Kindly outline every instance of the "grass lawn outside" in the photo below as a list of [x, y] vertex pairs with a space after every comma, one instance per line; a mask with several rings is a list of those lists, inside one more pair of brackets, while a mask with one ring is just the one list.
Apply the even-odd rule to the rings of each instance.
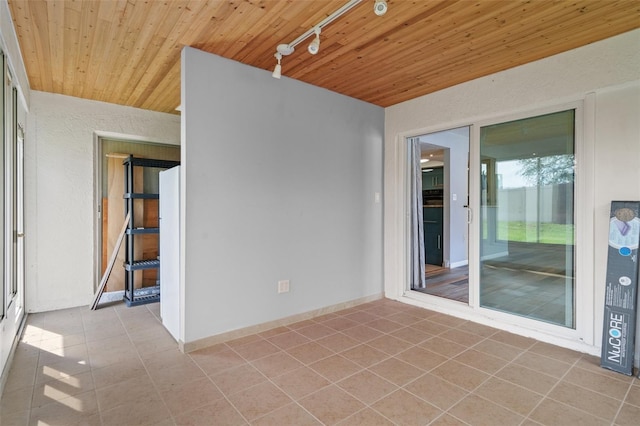
[[537, 222], [507, 221], [500, 221], [498, 224], [498, 239], [510, 241], [553, 244], [574, 245], [574, 224], [539, 223], [539, 241], [538, 238]]

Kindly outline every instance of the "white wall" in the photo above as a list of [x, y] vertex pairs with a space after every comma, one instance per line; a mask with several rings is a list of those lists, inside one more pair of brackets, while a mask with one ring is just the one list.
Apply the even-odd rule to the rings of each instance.
[[[582, 313], [582, 335], [570, 337], [544, 336], [514, 325], [503, 324], [506, 328], [567, 346], [585, 348], [581, 339], [589, 343], [587, 350], [595, 353], [600, 345], [606, 263], [609, 204], [612, 199], [640, 200], [640, 82], [640, 29], [532, 63], [485, 77], [387, 108], [385, 119], [385, 292], [391, 298], [402, 298], [404, 258], [402, 252], [402, 207], [403, 191], [398, 172], [402, 166], [400, 145], [404, 135], [438, 131], [544, 107], [556, 106], [571, 101], [584, 101], [584, 126], [579, 131], [584, 133], [585, 160], [591, 158], [594, 164], [579, 164], [579, 169], [583, 174], [577, 178], [588, 185], [581, 186], [579, 197], [584, 203], [575, 207], [581, 221], [594, 226], [584, 226], [588, 230], [578, 237], [578, 250], [590, 249], [581, 256], [595, 260], [577, 271], [579, 288], [591, 280], [593, 290], [581, 298], [584, 303], [576, 308]], [[480, 319], [479, 313], [461, 309], [455, 315]]]
[[172, 115], [42, 92], [32, 91], [30, 112], [25, 139], [25, 195], [26, 215], [25, 222], [26, 256], [26, 306], [30, 313], [90, 304], [94, 291], [94, 132], [105, 132], [171, 144], [180, 144], [180, 116]]
[[[230, 331], [382, 293], [382, 204], [375, 202], [374, 194], [382, 191], [382, 163], [384, 112], [381, 108], [285, 77], [279, 80], [272, 78], [271, 73], [190, 48], [184, 48], [182, 69], [183, 145], [182, 151], [185, 241], [184, 280], [186, 299], [185, 338], [187, 343]], [[290, 280], [290, 293], [277, 294], [277, 280]]]

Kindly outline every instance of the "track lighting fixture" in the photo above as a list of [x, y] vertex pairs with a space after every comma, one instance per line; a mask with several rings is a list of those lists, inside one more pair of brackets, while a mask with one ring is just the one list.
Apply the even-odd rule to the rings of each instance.
[[[328, 16], [312, 28], [308, 30], [289, 44], [281, 44], [277, 46], [277, 51], [274, 56], [278, 61], [273, 73], [273, 77], [279, 79], [281, 75], [281, 60], [283, 56], [287, 56], [294, 52], [295, 47], [303, 41], [315, 34], [314, 40], [309, 44], [308, 49], [309, 53], [314, 55], [318, 53], [320, 44], [320, 34], [323, 27], [329, 24], [359, 4], [363, 0], [349, 0], [348, 2]], [[386, 13], [388, 6], [386, 0], [375, 0], [374, 7], [374, 11], [376, 15], [381, 16]]]
[[281, 64], [282, 54], [278, 52], [273, 55], [277, 59], [277, 63], [272, 74], [273, 78], [280, 79], [281, 75]]
[[374, 13], [379, 16], [380, 16], [384, 15], [387, 11], [388, 7], [387, 1], [385, 0], [375, 0], [374, 7]]
[[315, 33], [315, 37], [313, 41], [309, 44], [308, 48], [308, 52], [313, 55], [317, 54], [319, 50], [320, 44], [320, 37], [321, 29], [320, 27], [316, 27], [314, 31]]

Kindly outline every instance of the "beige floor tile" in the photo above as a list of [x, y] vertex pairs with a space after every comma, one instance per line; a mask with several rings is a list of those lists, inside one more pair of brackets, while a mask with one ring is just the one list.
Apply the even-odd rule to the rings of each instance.
[[640, 386], [637, 380], [633, 386], [631, 386], [625, 399], [625, 402], [636, 406], [640, 407]]
[[394, 357], [415, 366], [425, 371], [429, 371], [447, 361], [448, 358], [430, 351], [417, 347], [412, 347], [403, 352], [399, 353]]
[[640, 418], [640, 407], [624, 403], [618, 415], [615, 420], [615, 424], [621, 426], [637, 426]]
[[361, 344], [340, 353], [340, 355], [363, 367], [368, 367], [380, 362], [389, 357], [389, 355], [365, 344]]
[[505, 364], [504, 360], [482, 352], [470, 349], [458, 355], [454, 359], [459, 362], [485, 372], [489, 374], [493, 374], [503, 368]]
[[547, 343], [543, 342], [537, 342], [528, 350], [531, 352], [561, 361], [566, 363], [573, 364], [581, 358], [582, 354], [578, 352]]
[[515, 412], [525, 416], [529, 414], [538, 404], [542, 400], [543, 396], [532, 391], [495, 377], [492, 377], [475, 391], [474, 394], [484, 398]]
[[497, 357], [506, 361], [511, 362], [523, 353], [524, 349], [522, 349], [495, 341], [496, 340], [486, 339], [473, 346], [473, 349]]
[[336, 353], [344, 351], [360, 344], [359, 341], [339, 332], [319, 339], [315, 342]]
[[432, 426], [467, 426], [468, 424], [446, 413], [444, 413], [429, 425]]
[[364, 324], [379, 318], [379, 317], [368, 312], [362, 311], [363, 310], [359, 310], [345, 315], [345, 318], [349, 319], [356, 322], [360, 324]]
[[451, 329], [452, 327], [447, 326], [443, 324], [431, 321], [428, 319], [425, 319], [409, 325], [409, 326], [415, 329], [435, 336], [440, 334]]
[[485, 425], [489, 426], [498, 425], [517, 425], [524, 420], [524, 417], [489, 401], [473, 394], [466, 397], [449, 410], [448, 413], [472, 425]]
[[165, 330], [164, 333], [157, 336], [148, 338], [148, 339], [136, 342], [134, 344], [137, 351], [140, 356], [162, 352], [170, 349], [174, 349], [178, 347], [176, 342]]
[[398, 386], [368, 371], [361, 371], [337, 383], [339, 387], [366, 404], [370, 404], [384, 397], [397, 390]]
[[420, 398], [445, 411], [458, 402], [468, 394], [466, 390], [450, 383], [432, 374], [427, 373], [416, 380], [405, 386], [405, 389]]
[[489, 375], [483, 372], [455, 361], [449, 361], [431, 371], [431, 373], [456, 385], [462, 388], [470, 391], [473, 390], [483, 383], [489, 376]]
[[458, 327], [467, 322], [466, 320], [441, 313], [436, 313], [428, 318], [430, 321], [449, 327], [453, 328]]
[[332, 355], [334, 354], [334, 352], [319, 344], [314, 342], [310, 342], [293, 348], [288, 349], [286, 352], [304, 364], [309, 364]]
[[331, 381], [339, 381], [361, 370], [362, 367], [347, 359], [339, 355], [334, 355], [318, 361], [309, 365], [309, 367], [324, 377]]
[[326, 327], [328, 327], [336, 331], [342, 331], [355, 326], [359, 324], [358, 323], [349, 319], [345, 317], [340, 316], [340, 317], [330, 319], [326, 321], [321, 322], [320, 324]]
[[403, 390], [399, 390], [370, 406], [396, 425], [424, 425], [428, 424], [442, 414], [441, 410], [419, 398]]
[[7, 415], [12, 413], [28, 411], [30, 409], [33, 392], [33, 387], [26, 387], [12, 391], [4, 391], [0, 400], [0, 415]]
[[529, 416], [530, 419], [547, 426], [564, 426], [569, 425], [592, 426], [600, 426], [609, 425], [610, 423], [603, 419], [591, 415], [583, 411], [578, 410], [569, 406], [553, 400], [544, 399]]
[[267, 414], [292, 402], [290, 398], [270, 382], [265, 382], [260, 384], [228, 396], [228, 398], [235, 407], [247, 420], [252, 421]]
[[267, 339], [274, 336], [292, 331], [292, 329], [286, 326], [280, 326], [282, 327], [278, 327], [267, 330], [256, 334], [264, 339]]
[[364, 343], [375, 339], [383, 335], [383, 333], [379, 331], [365, 325], [359, 325], [343, 331], [342, 333], [358, 341], [359, 342]]
[[77, 345], [61, 348], [53, 349], [46, 351], [40, 351], [38, 362], [39, 365], [46, 365], [59, 362], [64, 359], [73, 360], [79, 363], [87, 363], [89, 360], [89, 355], [86, 343]]
[[188, 354], [184, 354], [174, 347], [160, 352], [150, 354], [142, 355], [141, 358], [146, 368], [150, 371], [168, 368], [178, 365], [188, 364], [192, 362], [192, 358]]
[[29, 366], [31, 367], [17, 369], [12, 367], [7, 377], [7, 381], [4, 388], [4, 392], [9, 392], [28, 387], [34, 387], [37, 369], [38, 368]]
[[240, 346], [232, 348], [235, 351], [247, 361], [253, 361], [266, 356], [271, 355], [280, 351], [278, 347], [266, 340], [262, 339]]
[[157, 389], [161, 392], [168, 391], [176, 387], [183, 385], [192, 381], [206, 377], [206, 374], [198, 367], [193, 363], [180, 365], [161, 370], [150, 371], [149, 374]]
[[246, 425], [247, 423], [238, 411], [225, 399], [219, 399], [207, 405], [185, 413], [176, 416], [175, 421], [176, 425], [181, 426], [195, 426], [216, 425], [235, 426]]
[[623, 399], [629, 390], [630, 384], [600, 374], [578, 369], [571, 369], [564, 378], [564, 381], [581, 386], [583, 387], [619, 400]]
[[126, 361], [130, 359], [138, 358], [138, 354], [133, 346], [129, 347], [115, 348], [96, 352], [89, 355], [89, 361], [92, 368], [101, 368], [110, 365]]
[[119, 383], [122, 381], [143, 376], [147, 376], [147, 372], [144, 365], [142, 363], [138, 358], [131, 358], [116, 364], [112, 364], [108, 366], [92, 370], [95, 388], [99, 389]]
[[459, 329], [451, 329], [442, 333], [437, 337], [440, 337], [468, 347], [472, 346], [476, 344], [485, 339], [485, 337], [467, 332]]
[[318, 323], [311, 323], [304, 327], [298, 328], [297, 327], [295, 331], [309, 339], [313, 339], [314, 340], [334, 334], [337, 331], [333, 329]]
[[400, 324], [405, 325], [412, 324], [423, 319], [419, 316], [414, 316], [411, 312], [404, 310], [392, 315], [386, 317], [386, 319], [393, 321]]
[[117, 335], [103, 339], [91, 341], [86, 343], [86, 345], [89, 355], [98, 354], [102, 352], [115, 350], [120, 351], [130, 351], [136, 348], [135, 347], [127, 334], [123, 334], [121, 335]]
[[367, 326], [383, 333], [391, 333], [405, 327], [403, 323], [395, 322], [386, 318], [381, 318], [369, 322], [366, 324]]
[[551, 376], [560, 378], [571, 368], [571, 364], [564, 362], [528, 351], [523, 353], [517, 358], [513, 362], [533, 370], [541, 372]]
[[214, 375], [231, 368], [237, 367], [246, 363], [246, 361], [239, 355], [231, 349], [226, 349], [215, 352], [209, 353], [194, 353], [190, 354], [191, 357], [196, 364], [209, 375]]
[[453, 357], [465, 351], [468, 348], [464, 346], [437, 336], [427, 340], [417, 346], [422, 348], [447, 357]]
[[332, 425], [350, 416], [364, 408], [364, 404], [354, 398], [341, 389], [334, 385], [323, 388], [297, 402], [323, 423], [328, 425]]
[[32, 407], [39, 407], [50, 403], [68, 398], [94, 389], [94, 384], [91, 372], [85, 372], [73, 376], [51, 381], [35, 386], [33, 393], [32, 403]]
[[78, 424], [99, 425], [101, 420], [97, 416], [98, 412], [95, 391], [89, 391], [55, 401], [32, 409], [30, 415], [30, 424], [41, 425], [73, 425]]
[[170, 413], [161, 398], [155, 394], [148, 394], [144, 397], [136, 398], [134, 402], [127, 402], [114, 408], [105, 411], [101, 411], [102, 422], [103, 426], [141, 425], [155, 425], [171, 417]]
[[613, 399], [606, 396], [572, 384], [560, 382], [546, 397], [560, 402], [612, 422], [621, 404], [619, 400]]
[[101, 411], [109, 410], [129, 403], [151, 399], [155, 398], [159, 399], [160, 397], [158, 393], [154, 388], [151, 380], [147, 375], [128, 379], [104, 388], [96, 390], [97, 399]]
[[403, 386], [408, 383], [417, 378], [424, 373], [424, 371], [414, 366], [396, 358], [390, 358], [382, 362], [373, 366], [368, 369], [383, 378], [399, 386]]
[[328, 380], [309, 368], [307, 367], [302, 367], [272, 379], [273, 382], [289, 396], [294, 399], [299, 399], [317, 391], [331, 384]]
[[252, 422], [252, 426], [282, 426], [286, 425], [305, 426], [321, 426], [322, 424], [307, 411], [299, 405], [295, 403], [291, 403], [268, 414]]
[[4, 426], [27, 426], [29, 423], [30, 414], [30, 410], [25, 410], [21, 411], [15, 411], [7, 414], [0, 412], [0, 424]]
[[407, 349], [413, 345], [407, 341], [399, 339], [390, 335], [383, 335], [366, 343], [374, 348], [386, 353], [390, 355], [395, 355]]
[[389, 420], [384, 417], [380, 414], [370, 408], [366, 408], [343, 420], [338, 423], [338, 426], [393, 426], [394, 424]]
[[303, 364], [285, 352], [281, 352], [258, 359], [251, 364], [267, 377], [272, 378], [301, 367]]
[[237, 367], [226, 370], [210, 377], [211, 379], [225, 395], [228, 395], [243, 390], [261, 383], [267, 380], [266, 377], [250, 364], [244, 364]]
[[169, 391], [160, 394], [170, 412], [174, 416], [181, 414], [206, 405], [218, 399], [223, 398], [223, 395], [208, 378], [205, 378], [187, 383], [176, 387]]
[[394, 337], [404, 340], [415, 345], [419, 344], [432, 337], [433, 335], [416, 329], [412, 327], [403, 327], [388, 334]]
[[496, 334], [499, 330], [491, 327], [480, 324], [470, 321], [466, 321], [466, 322], [458, 326], [457, 329], [479, 336], [484, 337], [489, 337], [492, 335]]
[[502, 343], [522, 349], [527, 349], [533, 346], [537, 342], [533, 339], [529, 338], [510, 333], [504, 331], [500, 331], [490, 337], [490, 339]]
[[294, 331], [288, 331], [269, 338], [267, 340], [282, 349], [286, 349], [297, 346], [301, 345], [310, 341], [310, 339], [301, 334]]
[[544, 395], [548, 393], [558, 381], [558, 379], [515, 364], [509, 364], [497, 373], [496, 374], [497, 377]]
[[[251, 343], [263, 340], [263, 339], [258, 333], [249, 335], [234, 339], [225, 343], [225, 345], [231, 348], [236, 348]], [[207, 352], [209, 348], [202, 350]]]
[[40, 384], [52, 381], [53, 380], [59, 380], [91, 370], [91, 368], [87, 363], [74, 361], [76, 360], [64, 358], [58, 362], [39, 366], [36, 376], [36, 384]]
[[628, 383], [634, 382], [634, 376], [629, 376], [604, 368], [600, 366], [600, 357], [583, 354], [581, 359], [576, 363], [573, 368], [577, 368], [601, 375]]

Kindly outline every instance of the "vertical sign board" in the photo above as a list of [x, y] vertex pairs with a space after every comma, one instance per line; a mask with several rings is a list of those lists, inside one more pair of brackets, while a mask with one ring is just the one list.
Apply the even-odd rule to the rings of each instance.
[[640, 201], [612, 201], [609, 226], [608, 253], [602, 348], [601, 353], [601, 366], [627, 375], [633, 375], [633, 366], [637, 300], [638, 276], [638, 247], [640, 243]]

